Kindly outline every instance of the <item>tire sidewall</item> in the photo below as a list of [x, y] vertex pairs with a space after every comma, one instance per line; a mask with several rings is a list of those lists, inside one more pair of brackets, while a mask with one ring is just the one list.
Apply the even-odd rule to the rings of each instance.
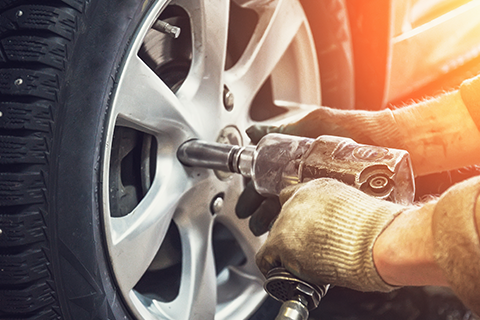
[[[49, 202], [48, 231], [50, 240], [51, 266], [62, 314], [65, 319], [133, 319], [122, 300], [120, 292], [116, 286], [107, 251], [102, 214], [102, 156], [105, 150], [104, 141], [109, 108], [121, 70], [125, 56], [139, 26], [153, 4], [154, 0], [148, 0], [143, 3], [136, 0], [92, 0], [88, 5], [83, 20], [79, 22], [75, 43], [68, 63], [66, 75], [59, 93], [60, 108], [57, 114], [49, 182], [52, 191], [47, 195]], [[252, 319], [274, 318], [279, 306], [277, 302], [268, 299], [263, 307], [253, 315]]]
[[105, 244], [101, 213], [101, 166], [105, 125], [109, 106], [123, 58], [129, 44], [152, 1], [141, 2], [134, 0], [94, 0], [89, 4], [77, 31], [75, 46], [68, 64], [64, 87], [59, 93], [60, 109], [56, 121], [52, 168], [49, 179], [54, 191], [48, 195], [51, 204], [49, 229], [52, 249], [52, 269], [63, 315], [67, 319], [122, 319], [131, 318], [122, 302], [111, 271]]

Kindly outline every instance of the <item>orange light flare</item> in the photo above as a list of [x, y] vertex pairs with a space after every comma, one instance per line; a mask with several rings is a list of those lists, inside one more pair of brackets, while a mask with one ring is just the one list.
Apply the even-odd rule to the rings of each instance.
[[417, 0], [401, 1], [392, 1], [391, 41], [390, 46], [390, 67], [387, 73], [385, 101], [392, 102], [411, 97], [418, 98], [424, 95], [430, 95], [456, 87], [465, 79], [472, 77], [480, 72], [480, 18], [480, 0]]

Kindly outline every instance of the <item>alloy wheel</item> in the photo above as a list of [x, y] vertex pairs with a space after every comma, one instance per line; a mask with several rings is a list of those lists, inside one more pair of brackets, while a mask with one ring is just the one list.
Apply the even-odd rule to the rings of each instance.
[[[174, 0], [157, 2], [147, 13], [134, 38], [121, 66], [118, 84], [113, 96], [105, 134], [102, 171], [102, 198], [105, 235], [112, 269], [123, 299], [135, 317], [143, 319], [245, 319], [257, 309], [266, 297], [263, 287], [263, 277], [256, 268], [254, 256], [264, 239], [253, 237], [248, 228], [248, 222], [237, 218], [233, 208], [245, 182], [241, 177], [205, 169], [183, 167], [176, 158], [176, 150], [181, 143], [192, 138], [236, 144], [247, 144], [249, 140], [244, 133], [247, 127], [258, 122], [273, 123], [296, 118], [320, 103], [319, 80], [313, 42], [303, 10], [297, 0], [236, 0], [232, 1]], [[175, 26], [181, 28], [180, 35], [165, 30], [165, 26]]]

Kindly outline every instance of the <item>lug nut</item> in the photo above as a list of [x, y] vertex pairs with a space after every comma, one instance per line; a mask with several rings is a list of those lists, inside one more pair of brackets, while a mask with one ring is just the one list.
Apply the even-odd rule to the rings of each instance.
[[216, 214], [220, 212], [223, 208], [224, 204], [224, 198], [223, 200], [224, 195], [222, 194], [218, 194], [212, 201], [210, 207], [211, 212], [212, 214]]
[[234, 105], [234, 96], [227, 86], [224, 86], [223, 97], [224, 106], [227, 111], [231, 111], [233, 109]]
[[173, 38], [175, 38], [175, 39], [179, 37], [181, 32], [181, 28], [176, 26], [174, 26], [166, 22], [161, 20], [157, 20], [153, 26], [154, 29], [158, 31], [169, 35]]

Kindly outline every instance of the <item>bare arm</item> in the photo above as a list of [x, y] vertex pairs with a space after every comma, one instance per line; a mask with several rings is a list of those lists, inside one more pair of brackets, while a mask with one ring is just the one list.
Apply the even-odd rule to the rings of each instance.
[[342, 110], [320, 107], [297, 122], [286, 124], [278, 127], [272, 126], [254, 126], [249, 129], [249, 134], [256, 143], [266, 133], [273, 132], [313, 137], [325, 134], [349, 137], [360, 143], [377, 145], [408, 150], [411, 156], [416, 176], [456, 169], [480, 163], [480, 85], [480, 76], [464, 81], [458, 90], [442, 94], [436, 97], [391, 111], [387, 109], [378, 111], [348, 110]]
[[468, 180], [451, 188], [437, 200], [427, 203], [421, 207], [408, 210], [397, 217], [384, 231], [378, 238], [374, 246], [373, 254], [375, 265], [379, 274], [388, 284], [401, 286], [432, 285], [450, 286], [469, 308], [480, 315], [480, 300], [477, 290], [480, 283], [480, 243], [479, 238], [480, 222], [480, 210], [477, 206], [478, 198], [480, 191], [480, 178], [476, 177]]
[[433, 236], [431, 228], [434, 205], [432, 202], [421, 207], [410, 210], [403, 213], [396, 218], [379, 237], [374, 246], [373, 255], [376, 268], [383, 280], [392, 285], [401, 286], [418, 286], [429, 285], [448, 286], [447, 280], [434, 258], [433, 249]]
[[302, 279], [315, 283], [328, 283], [363, 291], [389, 291], [400, 286], [413, 286], [432, 285], [449, 286], [471, 310], [480, 315], [480, 297], [478, 293], [480, 282], [480, 250], [479, 231], [480, 211], [477, 206], [480, 189], [480, 177], [475, 177], [458, 184], [448, 190], [438, 199], [417, 207], [400, 205], [371, 197], [352, 187], [332, 179], [318, 179], [287, 188], [281, 192], [282, 211], [273, 225], [266, 242], [257, 254], [257, 264], [265, 275], [273, 267], [281, 265]]
[[436, 172], [446, 171], [480, 163], [480, 134], [463, 100], [460, 91], [457, 90], [426, 101], [392, 111], [402, 138], [398, 143], [398, 147], [406, 149], [410, 153], [414, 169], [416, 175], [423, 175]]
[[[477, 204], [480, 191], [480, 178], [476, 177], [456, 185], [443, 194], [439, 199], [407, 211], [397, 217], [378, 238], [373, 249], [375, 265], [381, 277], [389, 284], [402, 286], [407, 285], [449, 285], [468, 307], [480, 315], [480, 299], [477, 291], [480, 283], [480, 243], [479, 239], [480, 223], [480, 208]], [[480, 76], [463, 83], [460, 89], [440, 96], [434, 99], [393, 111], [394, 117], [401, 135], [401, 141], [409, 152], [417, 175], [453, 169], [468, 165], [480, 164]]]

